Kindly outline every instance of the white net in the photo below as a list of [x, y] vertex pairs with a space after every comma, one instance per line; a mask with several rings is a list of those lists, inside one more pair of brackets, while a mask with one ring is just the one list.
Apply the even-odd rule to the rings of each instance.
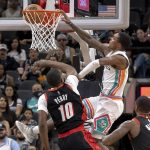
[[32, 49], [36, 49], [41, 52], [44, 51], [46, 51], [55, 50], [57, 46], [56, 47], [55, 40], [55, 32], [59, 22], [61, 18], [61, 13], [58, 11], [35, 11], [31, 10], [33, 11], [24, 11], [24, 17], [26, 21], [27, 25], [29, 25], [32, 31], [32, 42], [31, 47]]

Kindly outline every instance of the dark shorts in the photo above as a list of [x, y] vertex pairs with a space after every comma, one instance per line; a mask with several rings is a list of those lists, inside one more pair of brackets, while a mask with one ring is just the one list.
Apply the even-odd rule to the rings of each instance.
[[84, 130], [80, 131], [79, 131], [69, 134], [68, 136], [67, 134], [64, 136], [60, 138], [59, 139], [59, 144], [58, 142], [60, 149], [61, 150], [101, 150], [101, 149], [98, 144], [97, 144], [95, 140], [88, 131]]

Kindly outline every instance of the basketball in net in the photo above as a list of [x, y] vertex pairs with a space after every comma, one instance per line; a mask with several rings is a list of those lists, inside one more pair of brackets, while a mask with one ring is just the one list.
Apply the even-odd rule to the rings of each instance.
[[54, 50], [57, 48], [55, 42], [55, 32], [62, 15], [60, 10], [43, 10], [41, 6], [34, 4], [30, 4], [23, 12], [24, 18], [27, 24], [28, 25], [30, 26], [32, 33], [32, 42], [31, 47], [32, 49], [36, 49], [40, 51], [49, 51]]
[[[31, 24], [35, 23], [39, 23], [42, 19], [43, 15], [44, 14], [40, 13], [40, 11], [44, 9], [39, 5], [35, 4], [31, 4], [29, 5], [25, 8], [25, 9], [23, 13], [24, 19], [29, 23], [33, 23]], [[35, 11], [39, 11], [39, 12], [38, 16], [35, 12]], [[24, 13], [28, 11], [31, 13]]]

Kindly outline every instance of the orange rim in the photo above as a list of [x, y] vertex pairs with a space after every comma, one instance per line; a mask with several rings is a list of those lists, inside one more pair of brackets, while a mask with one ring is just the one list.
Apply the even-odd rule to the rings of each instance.
[[23, 13], [34, 12], [38, 12], [36, 13], [41, 12], [51, 14], [52, 13], [56, 13], [61, 14], [60, 10], [51, 10], [53, 11], [47, 10], [23, 10]]
[[[39, 15], [37, 14], [42, 15], [43, 15], [44, 18], [46, 14], [49, 18], [50, 17], [53, 15], [55, 16], [53, 16], [55, 19], [60, 16], [61, 13], [60, 10], [52, 10], [54, 11], [46, 10], [24, 10], [23, 13], [24, 16], [26, 17], [28, 14], [35, 15]], [[29, 16], [29, 19], [27, 19], [25, 18], [25, 19], [27, 22], [32, 24], [33, 23], [29, 21], [31, 20], [33, 20], [35, 19], [30, 17], [32, 16]], [[48, 23], [48, 18], [45, 18], [45, 19], [44, 23], [42, 22], [40, 23], [44, 24], [46, 24], [47, 21]], [[49, 22], [49, 24], [53, 24], [54, 21], [53, 20]], [[35, 23], [39, 22], [37, 23], [41, 22], [38, 20], [35, 20], [34, 24]]]

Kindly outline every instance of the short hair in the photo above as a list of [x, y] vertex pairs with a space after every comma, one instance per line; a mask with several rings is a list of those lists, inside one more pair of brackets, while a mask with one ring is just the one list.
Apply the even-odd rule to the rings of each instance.
[[119, 35], [119, 41], [122, 47], [122, 48], [126, 50], [126, 49], [130, 48], [131, 44], [131, 40], [129, 35], [128, 34], [124, 32], [120, 32]]
[[136, 99], [137, 110], [144, 113], [149, 113], [150, 111], [150, 98], [149, 98], [145, 96], [141, 96]]
[[61, 83], [62, 79], [61, 81], [61, 73], [58, 69], [54, 68], [51, 68], [49, 72], [48, 72], [46, 76], [47, 80], [47, 81], [50, 85], [55, 87], [56, 86], [60, 83]]
[[24, 109], [23, 113], [27, 112], [25, 111], [29, 111], [33, 114], [32, 115], [34, 114], [31, 108], [28, 108]]

